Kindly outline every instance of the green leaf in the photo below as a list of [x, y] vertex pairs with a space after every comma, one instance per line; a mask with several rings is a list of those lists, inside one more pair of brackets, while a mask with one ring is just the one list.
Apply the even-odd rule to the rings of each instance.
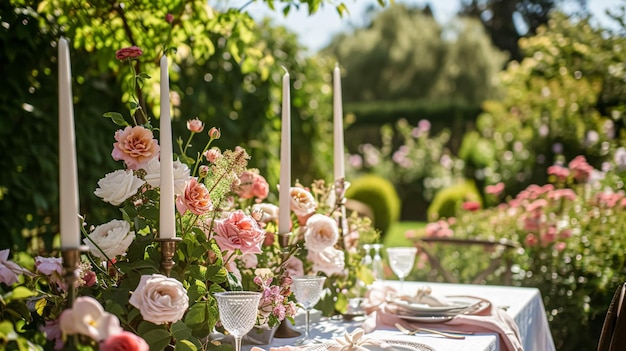
[[138, 78], [145, 79], [151, 79], [151, 76], [149, 75], [145, 72], [140, 72], [137, 76]]
[[175, 347], [175, 351], [195, 351], [199, 349], [190, 341], [177, 339], [176, 345]]
[[207, 302], [198, 302], [193, 304], [185, 316], [185, 322], [187, 325], [191, 325], [204, 324], [207, 319], [206, 316], [207, 306]]
[[173, 337], [177, 340], [177, 344], [187, 339], [192, 335], [192, 331], [191, 330], [184, 322], [179, 320], [171, 325], [171, 333]]
[[162, 327], [157, 329], [151, 329], [144, 333], [141, 332], [141, 326], [148, 323], [140, 324], [139, 334], [149, 345], [151, 350], [164, 350], [169, 344], [171, 340], [171, 336], [170, 335], [165, 328]]
[[117, 125], [125, 127], [125, 126], [129, 126], [129, 125], [125, 120], [121, 114], [116, 112], [107, 112], [102, 115], [107, 118], [111, 118], [113, 122]]
[[15, 288], [14, 288], [12, 293], [10, 294], [10, 298], [11, 299], [7, 298], [8, 301], [14, 299], [23, 299], [37, 295], [34, 292], [27, 288], [23, 286], [19, 286]]

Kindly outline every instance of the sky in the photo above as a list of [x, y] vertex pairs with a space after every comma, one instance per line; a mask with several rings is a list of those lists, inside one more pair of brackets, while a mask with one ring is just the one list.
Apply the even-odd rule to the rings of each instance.
[[[365, 22], [364, 13], [369, 6], [380, 8], [376, 0], [341, 0], [347, 7], [350, 13], [341, 17], [330, 2], [325, 4], [314, 14], [309, 16], [305, 5], [297, 12], [291, 12], [286, 18], [282, 15], [280, 3], [276, 0], [277, 11], [270, 10], [264, 2], [257, 0], [246, 6], [245, 10], [250, 13], [253, 18], [259, 20], [266, 16], [272, 18], [275, 24], [283, 25], [297, 34], [301, 44], [308, 48], [309, 53], [314, 53], [329, 44], [334, 36], [343, 32], [350, 32], [353, 28], [362, 27]], [[460, 0], [395, 0], [395, 2], [409, 5], [422, 7], [429, 3], [436, 21], [442, 24], [447, 23], [458, 11], [460, 7]], [[626, 0], [587, 0], [587, 7], [596, 18], [603, 23], [609, 23], [608, 18], [604, 14], [605, 9], [616, 9], [619, 5], [626, 4]], [[232, 7], [240, 7], [249, 2], [249, 0], [229, 0], [228, 5]], [[333, 2], [338, 4], [339, 0], [334, 0]]]

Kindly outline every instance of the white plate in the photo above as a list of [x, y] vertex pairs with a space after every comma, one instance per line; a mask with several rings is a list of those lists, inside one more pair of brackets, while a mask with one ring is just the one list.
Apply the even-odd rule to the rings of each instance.
[[[392, 346], [394, 351], [436, 351], [431, 347], [424, 344], [415, 342], [400, 340], [381, 340]], [[304, 348], [303, 351], [326, 351], [330, 344], [318, 344], [320, 345], [315, 345]], [[365, 345], [364, 347], [371, 351], [387, 351], [390, 349], [384, 349], [378, 346], [370, 345]]]

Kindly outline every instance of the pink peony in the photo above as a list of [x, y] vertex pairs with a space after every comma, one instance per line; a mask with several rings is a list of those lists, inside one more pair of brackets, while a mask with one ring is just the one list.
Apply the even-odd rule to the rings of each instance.
[[144, 53], [142, 51], [139, 47], [135, 46], [124, 48], [123, 48], [116, 51], [115, 58], [121, 61], [124, 60], [128, 58], [135, 58], [140, 56]]
[[184, 214], [188, 210], [197, 215], [202, 215], [212, 210], [213, 208], [209, 192], [205, 185], [197, 182], [196, 178], [192, 178], [186, 186], [184, 194], [177, 197], [176, 206], [180, 214]]
[[187, 129], [192, 132], [195, 133], [199, 133], [203, 131], [204, 129], [204, 123], [200, 120], [197, 118], [190, 120], [187, 121]]
[[221, 250], [233, 251], [239, 249], [243, 254], [252, 253], [261, 253], [260, 247], [265, 237], [265, 232], [251, 216], [247, 215], [240, 209], [229, 214], [227, 218], [214, 220], [215, 239]]
[[99, 348], [100, 351], [149, 351], [149, 346], [144, 339], [135, 334], [125, 331], [110, 336], [105, 340], [100, 343]]
[[123, 160], [128, 168], [134, 170], [145, 168], [150, 160], [158, 156], [160, 149], [157, 140], [154, 139], [152, 131], [141, 126], [132, 127], [128, 126], [123, 130], [118, 130], [115, 134], [116, 144], [115, 142], [112, 154], [113, 159], [117, 161]]

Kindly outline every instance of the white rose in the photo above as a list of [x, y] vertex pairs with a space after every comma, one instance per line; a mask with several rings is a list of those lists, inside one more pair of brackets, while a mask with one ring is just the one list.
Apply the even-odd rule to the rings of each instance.
[[343, 275], [345, 267], [345, 260], [344, 251], [336, 249], [332, 247], [329, 247], [319, 252], [313, 252], [309, 251], [307, 259], [313, 263], [312, 269], [316, 272], [322, 272], [329, 276], [334, 274]]
[[103, 199], [103, 201], [107, 202], [115, 206], [119, 206], [121, 204], [127, 199], [136, 194], [138, 190], [145, 182], [134, 175], [132, 170], [118, 170], [111, 173], [106, 174], [105, 177], [98, 181], [98, 187], [94, 192], [95, 195]]
[[111, 258], [113, 258], [119, 255], [125, 255], [128, 248], [134, 239], [135, 235], [134, 231], [130, 231], [130, 225], [128, 222], [121, 220], [113, 220], [109, 222], [96, 227], [83, 242], [90, 247], [90, 251], [93, 255], [102, 259], [106, 259], [105, 255]]
[[339, 230], [335, 220], [327, 216], [320, 214], [313, 214], [307, 221], [304, 235], [305, 245], [308, 250], [317, 251], [321, 251], [336, 244], [339, 237]]
[[[173, 162], [174, 188], [175, 195], [179, 195], [183, 194], [188, 183], [191, 178], [190, 174], [190, 170], [187, 165], [182, 163], [178, 160]], [[148, 163], [144, 169], [147, 172], [144, 178], [149, 185], [154, 188], [158, 188], [160, 185], [160, 162], [158, 158], [153, 158]]]
[[314, 213], [317, 207], [317, 204], [312, 194], [308, 191], [303, 188], [299, 187], [291, 187], [290, 192], [290, 209], [298, 216], [303, 217]]
[[181, 319], [189, 306], [189, 300], [186, 291], [181, 282], [173, 278], [169, 278], [160, 274], [155, 274], [151, 275], [143, 275], [138, 286], [132, 294], [129, 303], [139, 309], [143, 319], [158, 325], [169, 323], [173, 323]]

